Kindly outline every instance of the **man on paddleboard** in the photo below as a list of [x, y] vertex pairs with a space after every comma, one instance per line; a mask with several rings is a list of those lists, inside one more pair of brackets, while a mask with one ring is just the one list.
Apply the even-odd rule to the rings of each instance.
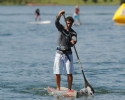
[[40, 11], [38, 7], [35, 12], [35, 20], [36, 22], [38, 18], [39, 22], [41, 19], [40, 15]]
[[63, 16], [66, 23], [66, 26], [65, 27], [59, 22], [62, 15], [66, 13], [65, 12], [64, 10], [61, 10], [58, 14], [55, 21], [55, 25], [58, 30], [58, 37], [57, 52], [56, 50], [54, 65], [53, 70], [55, 75], [55, 79], [57, 90], [60, 90], [60, 87], [61, 83], [60, 85], [61, 77], [61, 73], [62, 75], [64, 71], [65, 73], [66, 71], [68, 84], [68, 88], [70, 91], [72, 87], [73, 75], [74, 71], [73, 62], [73, 57], [71, 47], [72, 47], [76, 44], [77, 40], [77, 35], [75, 31], [71, 28], [74, 22], [74, 19], [70, 16], [66, 17], [66, 18]]

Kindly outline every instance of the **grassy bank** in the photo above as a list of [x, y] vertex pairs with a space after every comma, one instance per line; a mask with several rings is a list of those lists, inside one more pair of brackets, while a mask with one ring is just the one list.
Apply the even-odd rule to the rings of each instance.
[[[87, 2], [84, 2], [84, 0], [0, 0], [0, 5], [119, 5], [120, 4], [120, 0], [96, 0], [99, 2], [95, 3], [92, 1], [94, 0], [87, 0]], [[107, 2], [104, 2], [105, 1]]]

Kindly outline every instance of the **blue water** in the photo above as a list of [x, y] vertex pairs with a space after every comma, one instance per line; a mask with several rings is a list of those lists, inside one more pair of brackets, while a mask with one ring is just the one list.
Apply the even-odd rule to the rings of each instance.
[[[43, 24], [39, 25], [31, 24], [28, 23], [34, 21], [34, 12], [37, 6], [0, 6], [0, 100], [88, 100], [91, 98], [83, 98], [85, 97], [77, 98], [66, 98], [58, 99], [52, 96], [49, 96], [47, 92], [43, 89], [48, 86], [55, 87], [55, 84], [53, 72], [53, 63], [55, 54], [57, 35], [57, 29], [55, 28], [54, 21], [56, 16], [60, 10], [66, 10], [66, 16], [73, 15], [74, 6], [39, 6], [41, 13], [42, 20], [51, 20], [51, 24]], [[115, 12], [119, 6], [80, 6], [80, 17], [82, 24], [81, 26], [72, 26], [76, 31], [78, 35], [78, 41], [76, 45], [76, 48], [83, 66], [84, 71], [87, 79], [92, 86], [95, 90], [95, 97], [91, 100], [124, 100], [125, 96], [125, 26], [118, 26], [113, 23], [112, 18]], [[74, 74], [73, 89], [78, 90], [84, 87], [83, 77], [81, 73], [80, 66], [76, 57], [75, 53], [73, 53], [74, 59], [75, 72]], [[67, 87], [67, 82], [66, 77], [64, 74], [62, 77], [61, 85]], [[63, 24], [65, 24], [63, 18], [59, 21]]]

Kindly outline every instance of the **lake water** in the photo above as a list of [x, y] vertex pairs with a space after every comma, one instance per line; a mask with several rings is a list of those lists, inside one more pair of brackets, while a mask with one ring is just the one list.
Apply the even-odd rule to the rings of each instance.
[[[57, 35], [57, 29], [55, 28], [54, 21], [56, 16], [60, 10], [66, 10], [66, 16], [72, 15], [74, 10], [74, 6], [38, 6], [41, 12], [42, 20], [49, 20], [52, 22], [49, 24], [43, 24], [39, 25], [31, 24], [28, 23], [34, 21], [34, 12], [37, 6], [0, 6], [0, 100], [58, 100], [57, 98], [48, 95], [44, 88], [48, 86], [55, 87], [55, 84], [53, 72], [53, 65], [56, 47]], [[95, 94], [94, 98], [91, 98], [93, 100], [125, 100], [125, 26], [118, 26], [113, 23], [112, 18], [115, 12], [119, 6], [80, 6], [80, 17], [82, 24], [81, 26], [72, 26], [78, 35], [78, 41], [76, 45], [76, 48], [83, 66], [84, 71], [87, 79], [92, 86], [95, 90]], [[84, 87], [84, 83], [79, 64], [77, 59], [75, 53], [73, 53], [74, 57], [74, 63], [75, 69], [73, 85], [73, 89], [78, 90]], [[82, 98], [60, 98], [60, 100], [89, 100], [89, 98], [80, 97]], [[61, 85], [67, 87], [67, 82], [66, 77], [64, 74], [62, 77]], [[65, 24], [62, 16], [60, 23]]]

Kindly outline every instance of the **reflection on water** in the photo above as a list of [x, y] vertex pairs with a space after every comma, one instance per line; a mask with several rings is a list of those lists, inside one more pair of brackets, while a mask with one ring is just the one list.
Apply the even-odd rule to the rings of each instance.
[[66, 97], [60, 97], [56, 96], [54, 97], [55, 99], [53, 100], [78, 100], [76, 99], [81, 100], [93, 100], [94, 98], [93, 97], [89, 97], [85, 96], [78, 98], [69, 97], [65, 98]]

